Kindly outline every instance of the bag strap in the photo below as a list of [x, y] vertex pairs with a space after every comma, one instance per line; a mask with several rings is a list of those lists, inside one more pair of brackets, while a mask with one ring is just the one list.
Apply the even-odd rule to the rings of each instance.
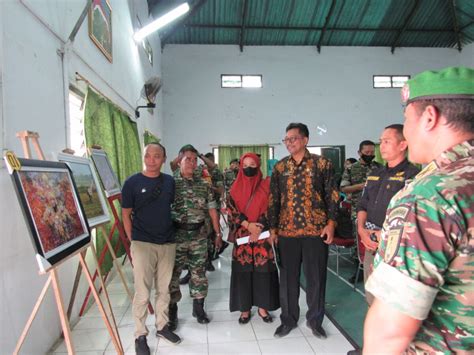
[[153, 189], [152, 193], [148, 197], [143, 203], [135, 208], [131, 211], [135, 214], [140, 210], [154, 201], [158, 199], [158, 198], [161, 194], [161, 188], [163, 177], [160, 173], [160, 175], [158, 178], [158, 182], [157, 183]]
[[243, 214], [247, 215], [246, 214], [246, 213], [250, 204], [252, 201], [259, 187], [262, 180], [261, 180], [256, 187], [249, 199], [244, 209]]

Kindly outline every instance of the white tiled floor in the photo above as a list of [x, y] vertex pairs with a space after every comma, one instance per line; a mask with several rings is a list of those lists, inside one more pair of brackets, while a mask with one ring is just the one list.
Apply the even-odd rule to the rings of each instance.
[[[155, 337], [154, 316], [150, 315], [147, 320], [150, 333], [147, 340], [153, 354], [204, 354], [209, 355], [236, 354], [343, 354], [353, 349], [351, 345], [332, 323], [326, 318], [323, 325], [328, 335], [327, 339], [321, 340], [313, 336], [305, 324], [304, 313], [307, 309], [303, 290], [300, 299], [301, 315], [299, 326], [286, 337], [279, 339], [274, 338], [273, 334], [279, 323], [279, 311], [273, 312], [275, 320], [272, 324], [266, 324], [258, 317], [254, 307], [251, 322], [245, 325], [238, 324], [239, 312], [230, 313], [228, 309], [230, 276], [230, 247], [223, 256], [214, 262], [217, 271], [208, 274], [209, 280], [209, 292], [205, 306], [211, 322], [207, 325], [198, 324], [191, 314], [192, 305], [187, 286], [182, 286], [183, 298], [179, 305], [179, 325], [177, 331], [183, 341], [178, 345], [172, 345]], [[95, 304], [73, 328], [73, 340], [78, 354], [84, 355], [115, 354], [114, 347]], [[112, 306], [123, 346], [126, 354], [134, 354], [134, 327], [130, 303], [119, 277], [114, 278], [108, 288]], [[53, 354], [66, 354], [66, 348], [63, 342], [55, 349]], [[132, 272], [127, 266], [125, 270], [128, 281], [132, 282]]]

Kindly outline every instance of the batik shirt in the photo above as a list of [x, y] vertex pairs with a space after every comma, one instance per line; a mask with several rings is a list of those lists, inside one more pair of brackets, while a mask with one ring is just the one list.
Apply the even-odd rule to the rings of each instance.
[[474, 139], [455, 146], [444, 152], [417, 175], [413, 182], [395, 195], [389, 206], [383, 228], [381, 245], [375, 260], [375, 271], [369, 279], [366, 289], [386, 304], [415, 319], [422, 320], [422, 324], [409, 349], [410, 352], [445, 353], [474, 352], [474, 238]]
[[181, 176], [179, 169], [173, 173], [175, 181], [175, 198], [172, 207], [172, 217], [173, 221], [181, 223], [202, 223], [208, 215], [208, 210], [212, 208], [217, 208], [213, 193], [210, 184], [201, 177], [194, 174], [191, 179], [187, 179]]
[[[346, 168], [343, 173], [340, 186], [341, 188], [358, 184], [365, 183], [368, 177], [372, 170], [381, 166], [379, 163], [373, 161], [369, 164], [362, 164], [360, 159], [359, 161], [353, 164], [350, 168]], [[351, 193], [351, 215], [354, 220], [357, 214], [357, 208], [359, 200], [362, 194], [362, 191], [363, 190]]]
[[297, 237], [320, 236], [329, 219], [335, 222], [337, 217], [339, 194], [335, 184], [334, 171], [331, 161], [323, 157], [310, 153], [306, 150], [304, 157], [299, 165], [291, 156], [281, 160], [275, 165], [271, 178], [269, 208], [268, 213], [271, 230], [284, 237]]

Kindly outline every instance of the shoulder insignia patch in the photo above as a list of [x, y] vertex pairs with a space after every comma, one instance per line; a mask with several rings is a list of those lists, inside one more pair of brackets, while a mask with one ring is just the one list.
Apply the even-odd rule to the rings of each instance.
[[381, 178], [378, 176], [369, 176], [368, 175], [367, 180], [372, 180], [377, 181]]
[[402, 238], [404, 226], [404, 223], [409, 211], [409, 208], [405, 206], [400, 206], [393, 209], [390, 213], [388, 217], [388, 231], [384, 234], [386, 234], [386, 246], [384, 254], [384, 260], [387, 264], [391, 263], [396, 255], [397, 255]]

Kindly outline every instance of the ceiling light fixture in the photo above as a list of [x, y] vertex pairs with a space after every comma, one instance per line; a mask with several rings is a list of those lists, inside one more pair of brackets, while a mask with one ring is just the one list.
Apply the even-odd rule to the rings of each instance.
[[150, 34], [163, 27], [189, 11], [189, 4], [186, 2], [172, 10], [167, 13], [151, 23], [147, 25], [135, 33], [133, 37], [136, 42], [140, 42], [146, 37]]

